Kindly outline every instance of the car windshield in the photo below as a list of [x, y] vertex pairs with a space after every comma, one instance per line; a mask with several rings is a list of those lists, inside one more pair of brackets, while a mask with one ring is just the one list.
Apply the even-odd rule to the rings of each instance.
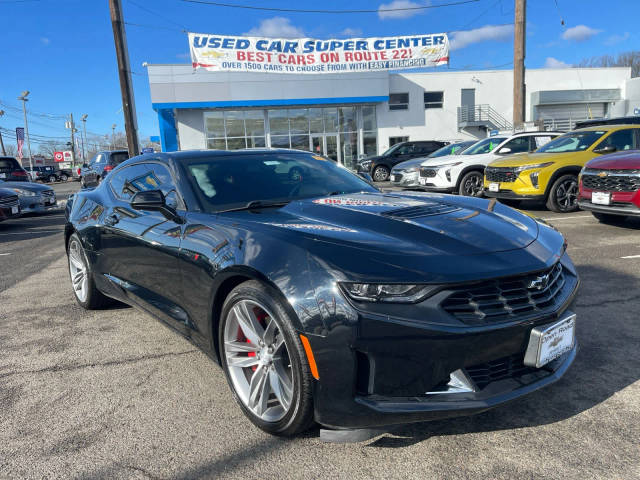
[[227, 157], [213, 156], [209, 158], [193, 158], [184, 162], [192, 184], [200, 200], [205, 211], [213, 212], [245, 206], [251, 201], [269, 202], [287, 202], [299, 199], [347, 193], [364, 192], [378, 192], [378, 190], [348, 170], [323, 157], [310, 154], [296, 154], [290, 153], [270, 154], [249, 154], [245, 156], [235, 155]]
[[506, 137], [489, 137], [478, 142], [473, 145], [460, 154], [463, 155], [472, 155], [488, 153], [492, 152], [495, 148], [505, 140], [506, 140]]
[[382, 152], [382, 156], [388, 156], [390, 155], [403, 145], [402, 143], [397, 143], [399, 144], [396, 144], [391, 147], [383, 153]]
[[587, 149], [591, 146], [606, 133], [606, 131], [602, 131], [591, 131], [573, 132], [562, 135], [547, 143], [536, 151], [536, 153], [553, 153], [570, 152], [583, 151]]
[[428, 158], [434, 158], [451, 155], [459, 155], [467, 148], [476, 142], [461, 142], [463, 143], [450, 144], [442, 147], [429, 155], [428, 154]]

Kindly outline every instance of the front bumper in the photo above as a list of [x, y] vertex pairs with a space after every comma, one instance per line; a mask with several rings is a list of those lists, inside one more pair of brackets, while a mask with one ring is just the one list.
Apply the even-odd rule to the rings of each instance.
[[20, 207], [23, 213], [44, 213], [49, 211], [54, 210], [59, 208], [55, 197], [56, 196], [52, 197], [54, 203], [49, 202], [49, 197], [45, 197], [41, 195], [35, 196], [20, 196]]
[[18, 218], [23, 213], [20, 209], [18, 206], [18, 212], [16, 213], [12, 213], [12, 209], [10, 207], [8, 208], [1, 207], [0, 210], [0, 221], [2, 221], [14, 218]]
[[577, 202], [580, 209], [599, 213], [627, 216], [640, 216], [640, 208], [631, 203], [623, 204], [624, 203], [619, 203], [611, 205], [606, 205], [594, 204], [588, 200], [582, 199]]
[[390, 181], [394, 186], [403, 187], [419, 187], [418, 177], [418, 172], [413, 172], [407, 173], [403, 171], [397, 171], [391, 170]]
[[543, 194], [537, 194], [533, 195], [527, 194], [518, 194], [510, 190], [501, 190], [498, 192], [492, 192], [485, 188], [484, 193], [486, 197], [502, 199], [524, 200], [539, 201], [544, 201], [547, 197]]

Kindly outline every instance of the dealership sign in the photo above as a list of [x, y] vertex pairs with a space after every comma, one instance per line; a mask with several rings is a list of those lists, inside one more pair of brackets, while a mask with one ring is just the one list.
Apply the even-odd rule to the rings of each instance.
[[61, 151], [57, 151], [55, 152], [53, 157], [55, 162], [63, 162], [64, 160], [64, 153]]
[[409, 36], [321, 40], [305, 38], [290, 39], [226, 36], [189, 33], [188, 36], [193, 67], [204, 68], [211, 71], [228, 72], [245, 72], [249, 71], [275, 73], [343, 73], [363, 71], [375, 71], [429, 67], [447, 64], [449, 60], [449, 42], [446, 33]]

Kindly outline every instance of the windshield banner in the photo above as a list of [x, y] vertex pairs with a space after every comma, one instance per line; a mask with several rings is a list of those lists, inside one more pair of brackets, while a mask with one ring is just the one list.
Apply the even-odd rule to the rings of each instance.
[[379, 71], [401, 69], [430, 67], [447, 64], [449, 60], [449, 42], [446, 33], [409, 36], [321, 40], [307, 38], [291, 39], [227, 36], [189, 33], [188, 37], [193, 67], [221, 72], [314, 73], [343, 73], [363, 71]]

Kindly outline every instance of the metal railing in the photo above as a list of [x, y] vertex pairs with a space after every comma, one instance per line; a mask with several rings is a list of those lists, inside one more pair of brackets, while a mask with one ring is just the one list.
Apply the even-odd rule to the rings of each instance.
[[466, 106], [468, 105], [458, 107], [457, 111], [458, 121], [458, 127], [462, 128], [471, 124], [483, 124], [492, 129], [503, 130], [510, 130], [513, 128], [512, 124], [496, 111], [489, 104], [477, 104], [479, 105]]
[[587, 120], [589, 119], [585, 117], [575, 118], [571, 118], [557, 119], [550, 119], [548, 118], [542, 119], [545, 129], [545, 130], [564, 131], [570, 131], [576, 129], [576, 122]]

